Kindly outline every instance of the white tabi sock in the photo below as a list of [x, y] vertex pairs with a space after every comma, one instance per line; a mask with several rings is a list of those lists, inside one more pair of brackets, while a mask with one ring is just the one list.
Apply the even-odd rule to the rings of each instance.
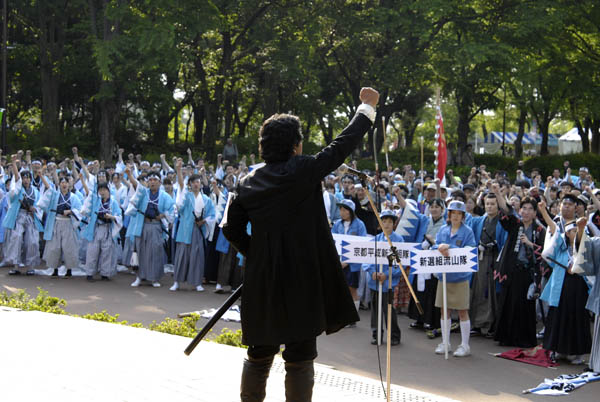
[[450, 338], [449, 335], [450, 333], [451, 319], [445, 320], [441, 319], [440, 321], [442, 334], [442, 343], [447, 343], [449, 346], [450, 342]]
[[470, 320], [465, 320], [467, 321], [460, 321], [461, 339], [461, 344], [468, 347], [469, 345], [470, 332], [471, 328]]
[[358, 313], [360, 305], [360, 300], [355, 300], [354, 303], [355, 307]]

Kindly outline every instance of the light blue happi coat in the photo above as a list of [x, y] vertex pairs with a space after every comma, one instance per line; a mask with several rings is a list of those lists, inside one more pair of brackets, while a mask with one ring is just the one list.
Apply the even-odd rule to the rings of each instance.
[[[90, 242], [94, 241], [95, 230], [98, 217], [98, 213], [102, 204], [101, 197], [88, 197], [81, 211], [83, 216], [82, 223], [86, 224], [82, 231], [82, 237]], [[111, 215], [116, 216], [116, 221], [111, 222], [111, 236], [115, 241], [117, 238], [122, 225], [122, 217], [121, 210], [116, 200], [110, 195], [110, 205]]]
[[[10, 204], [2, 225], [6, 229], [14, 230], [18, 214], [21, 206], [20, 202], [25, 196], [24, 190], [22, 186], [22, 180], [16, 181], [14, 177], [11, 182], [11, 189], [5, 197], [8, 197], [9, 204]], [[41, 232], [43, 228], [41, 224], [41, 219], [42, 213], [39, 209], [34, 215], [34, 222], [37, 230]], [[35, 187], [31, 185], [34, 195], [35, 201], [33, 206], [36, 207], [40, 197], [40, 193]]]
[[[150, 190], [141, 184], [138, 184], [135, 194], [130, 200], [129, 206], [126, 211], [126, 215], [132, 216], [127, 229], [126, 236], [132, 240], [135, 237], [139, 237], [141, 236], [144, 223], [144, 215], [148, 206]], [[164, 214], [167, 221], [172, 223], [174, 218], [174, 209], [175, 201], [164, 191], [159, 189], [158, 208], [160, 214]], [[164, 228], [163, 237], [168, 238], [168, 234], [166, 232], [166, 228]]]
[[[560, 233], [557, 227], [554, 234], [550, 234], [550, 229], [546, 233], [546, 237], [542, 254], [546, 261], [552, 269], [552, 273], [539, 299], [547, 302], [551, 307], [558, 307], [563, 284], [566, 272], [564, 267], [568, 267], [570, 262], [570, 257], [565, 233]], [[560, 265], [547, 259], [549, 257], [561, 264]]]
[[[191, 244], [193, 231], [195, 223], [194, 208], [196, 202], [193, 192], [184, 189], [177, 197], [179, 223], [175, 237], [177, 243]], [[201, 192], [200, 192], [204, 205], [202, 212], [202, 219], [206, 220], [207, 225], [202, 225], [201, 230], [203, 237], [207, 239], [215, 223], [216, 214], [214, 205], [211, 199]]]
[[[38, 207], [43, 209], [46, 214], [46, 219], [44, 229], [44, 234], [43, 236], [44, 240], [49, 241], [52, 239], [54, 227], [56, 219], [56, 211], [61, 192], [54, 189], [46, 189], [38, 204]], [[79, 210], [82, 208], [82, 204], [79, 198], [71, 192], [70, 194], [70, 201], [71, 209], [75, 215], [79, 214]], [[71, 214], [71, 222], [76, 221], [76, 219]]]
[[586, 308], [598, 316], [600, 313], [600, 237], [594, 237], [590, 238], [584, 233], [578, 249], [574, 257], [574, 264], [571, 272], [586, 276], [593, 284], [587, 301]]

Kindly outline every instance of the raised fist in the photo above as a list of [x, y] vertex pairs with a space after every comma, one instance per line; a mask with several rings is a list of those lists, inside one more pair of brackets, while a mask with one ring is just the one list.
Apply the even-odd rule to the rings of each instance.
[[379, 93], [374, 89], [370, 87], [364, 87], [360, 90], [360, 94], [359, 97], [361, 101], [362, 102], [370, 105], [371, 106], [375, 108], [379, 101]]
[[538, 203], [538, 210], [542, 210], [540, 211], [546, 210], [546, 204], [544, 200], [542, 198]]

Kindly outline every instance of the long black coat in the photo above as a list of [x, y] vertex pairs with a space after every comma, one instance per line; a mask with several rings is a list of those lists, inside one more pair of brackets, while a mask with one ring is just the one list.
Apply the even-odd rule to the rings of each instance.
[[[242, 320], [243, 343], [247, 345], [265, 345], [290, 343], [314, 338], [323, 332], [330, 334], [359, 319], [342, 271], [326, 215], [321, 187], [322, 178], [337, 168], [359, 143], [371, 124], [370, 119], [359, 113], [334, 141], [315, 156], [294, 156], [286, 162], [267, 164], [240, 180], [227, 214], [227, 221], [223, 228], [224, 235], [247, 258], [244, 276], [241, 316]], [[245, 233], [248, 220], [252, 224], [251, 237]]]

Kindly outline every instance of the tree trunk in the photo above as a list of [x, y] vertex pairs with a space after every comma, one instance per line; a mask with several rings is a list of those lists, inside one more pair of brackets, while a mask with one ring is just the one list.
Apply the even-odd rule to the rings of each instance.
[[592, 152], [596, 154], [600, 154], [600, 118], [596, 118], [598, 119], [591, 120], [590, 128], [592, 133]]
[[204, 148], [206, 152], [206, 158], [211, 159], [216, 158], [215, 145], [217, 140], [219, 136], [219, 109], [218, 105], [214, 104], [204, 105], [204, 114], [206, 125], [206, 129], [204, 133]]
[[58, 78], [52, 71], [52, 66], [47, 63], [42, 63], [41, 70], [42, 108], [42, 137], [45, 144], [51, 146], [55, 143], [54, 139], [57, 139], [60, 132], [59, 113], [59, 85]]
[[52, 4], [47, 4], [43, 2], [38, 2], [37, 6], [39, 30], [38, 38], [38, 42], [40, 62], [40, 70], [42, 97], [42, 135], [45, 144], [50, 145], [54, 144], [60, 132], [59, 111], [59, 87], [60, 79], [56, 71], [58, 71], [57, 66], [63, 55], [65, 38], [63, 25], [65, 22], [60, 14], [56, 15]]
[[419, 122], [417, 119], [402, 119], [402, 130], [404, 134], [405, 146], [408, 148], [412, 147], [414, 139], [414, 135]]
[[[100, 110], [100, 121], [99, 125], [100, 143], [100, 158], [108, 163], [112, 162], [112, 151], [114, 139], [114, 134], [116, 131], [119, 119], [119, 105], [115, 99], [107, 97], [99, 102]], [[103, 86], [109, 84], [103, 83]]]
[[170, 115], [160, 115], [155, 123], [153, 127], [153, 141], [154, 145], [160, 146], [164, 146], [167, 144], [168, 138], [169, 124], [171, 120]]
[[540, 154], [543, 156], [549, 154], [548, 145], [549, 136], [548, 129], [549, 131], [550, 120], [544, 117], [540, 123], [539, 121], [539, 126], [542, 136], [542, 141]]
[[205, 109], [203, 105], [193, 104], [192, 107], [193, 112], [192, 112], [194, 119], [194, 145], [197, 147], [201, 147], [204, 142], [204, 133], [205, 117], [204, 113]]
[[178, 112], [175, 116], [174, 123], [174, 144], [177, 144], [179, 141], [179, 114]]
[[190, 126], [193, 116], [193, 112], [190, 112], [190, 110], [188, 106], [188, 112], [189, 114], [188, 119], [186, 123], [185, 134], [185, 140], [186, 146], [189, 142], [189, 130]]
[[333, 127], [331, 123], [332, 120], [331, 120], [329, 115], [328, 115], [321, 118], [319, 120], [319, 125], [323, 134], [323, 135], [326, 145], [328, 145], [332, 142], [334, 133], [333, 132]]
[[524, 136], [526, 120], [527, 120], [527, 110], [521, 107], [518, 123], [518, 133], [517, 138], [515, 142], [515, 157], [521, 160], [523, 151], [522, 141]]
[[457, 159], [462, 162], [462, 154], [465, 150], [468, 142], [468, 138], [470, 130], [470, 101], [463, 99], [457, 99], [458, 118], [457, 131], [458, 136], [457, 149]]
[[581, 138], [582, 144], [582, 152], [585, 153], [589, 153], [590, 147], [590, 143], [588, 133], [590, 123], [590, 119], [589, 118], [585, 118], [585, 126], [583, 125], [579, 119], [574, 119], [579, 134]]

